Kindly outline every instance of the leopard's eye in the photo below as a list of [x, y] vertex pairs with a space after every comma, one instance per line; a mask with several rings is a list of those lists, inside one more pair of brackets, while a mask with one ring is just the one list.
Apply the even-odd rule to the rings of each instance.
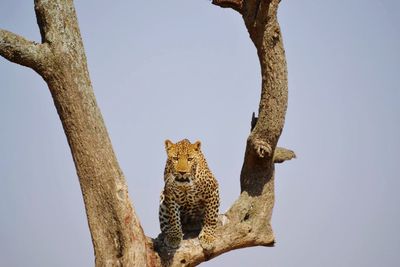
[[193, 159], [193, 157], [189, 157], [188, 160], [188, 161], [192, 161]]
[[178, 156], [177, 158], [176, 156], [172, 158], [174, 161], [178, 161]]

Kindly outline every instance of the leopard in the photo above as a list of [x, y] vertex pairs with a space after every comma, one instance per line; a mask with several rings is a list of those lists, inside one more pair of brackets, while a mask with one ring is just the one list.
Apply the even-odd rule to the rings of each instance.
[[170, 248], [175, 249], [179, 248], [185, 234], [197, 228], [199, 233], [197, 237], [201, 246], [205, 250], [212, 250], [215, 246], [216, 234], [220, 202], [218, 182], [210, 170], [206, 160], [201, 150], [201, 142], [197, 141], [192, 144], [187, 138], [175, 143], [167, 139], [165, 142], [165, 149], [167, 154], [167, 158], [164, 173], [164, 187], [160, 195], [159, 218], [161, 233], [164, 237], [163, 241], [166, 246]]

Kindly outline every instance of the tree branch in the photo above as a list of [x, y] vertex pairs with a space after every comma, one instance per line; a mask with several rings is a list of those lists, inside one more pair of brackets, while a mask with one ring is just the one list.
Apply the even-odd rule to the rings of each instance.
[[252, 116], [251, 131], [247, 143], [241, 175], [241, 195], [226, 213], [219, 218], [220, 224], [216, 232], [217, 237], [214, 250], [210, 251], [204, 251], [196, 238], [184, 240], [178, 250], [169, 250], [163, 244], [159, 238], [148, 243], [158, 251], [159, 260], [163, 266], [194, 266], [228, 251], [240, 248], [254, 246], [274, 246], [274, 234], [270, 223], [275, 199], [274, 186], [274, 176], [275, 172], [274, 163], [280, 163], [295, 157], [294, 151], [283, 148], [275, 148], [283, 128], [287, 104], [287, 76], [285, 56], [277, 16], [278, 0], [214, 0], [213, 4], [223, 7], [230, 7], [241, 13], [252, 40], [256, 48], [260, 62], [262, 82], [259, 110], [259, 117]]
[[[285, 55], [280, 29], [277, 19], [277, 11], [280, 0], [245, 0], [242, 15], [251, 38], [257, 50], [261, 68], [261, 76], [262, 80], [260, 104], [259, 105], [259, 115], [256, 121], [253, 120], [253, 128], [247, 142], [244, 164], [242, 169], [241, 178], [242, 191], [254, 191], [254, 193], [259, 194], [260, 190], [253, 190], [261, 187], [272, 178], [275, 149], [283, 128], [287, 106], [288, 91], [287, 70]], [[258, 174], [253, 173], [254, 168], [262, 171]], [[255, 177], [259, 177], [258, 182], [255, 182]]]
[[285, 161], [290, 160], [296, 158], [294, 151], [290, 150], [285, 148], [277, 147], [274, 154], [274, 163], [282, 163]]
[[40, 31], [43, 43], [47, 43], [54, 44], [52, 43], [62, 42], [68, 40], [65, 38], [61, 38], [62, 35], [69, 35], [70, 37], [74, 37], [73, 31], [77, 29], [71, 29], [71, 25], [61, 23], [60, 18], [64, 18], [69, 15], [74, 15], [75, 11], [71, 0], [69, 0], [64, 4], [59, 0], [47, 1], [49, 0], [34, 0], [34, 5], [36, 16], [37, 21]]
[[[35, 9], [43, 43], [39, 45], [28, 41], [21, 37], [1, 30], [1, 53], [12, 61], [38, 70], [38, 62], [45, 67], [38, 71], [48, 85], [65, 132], [78, 175], [84, 201], [90, 231], [94, 248], [96, 266], [146, 266], [147, 258], [152, 253], [146, 246], [146, 241], [144, 233], [129, 197], [126, 181], [118, 163], [100, 111], [95, 98], [89, 75], [85, 53], [79, 29], [76, 13], [72, 0], [35, 0]], [[46, 54], [41, 52], [43, 46], [46, 50]]]
[[[260, 200], [256, 201], [245, 192], [239, 198], [226, 213], [219, 216], [219, 224], [216, 230], [216, 234], [217, 238], [214, 244], [215, 248], [211, 251], [207, 251], [203, 250], [197, 238], [190, 238], [182, 241], [180, 247], [176, 250], [170, 249], [164, 245], [161, 236], [154, 240], [148, 239], [149, 246], [154, 248], [158, 252], [156, 260], [160, 266], [178, 266], [182, 267], [195, 266], [202, 262], [209, 260], [229, 251], [242, 248], [256, 246], [274, 246], [274, 236], [272, 230], [268, 225], [269, 222], [265, 219], [265, 214], [258, 214], [257, 202], [261, 202]], [[195, 232], [192, 236], [198, 236]]]
[[243, 2], [243, 0], [213, 0], [212, 3], [213, 4], [219, 6], [223, 8], [231, 8], [239, 12], [240, 13], [242, 12]]
[[43, 41], [49, 45], [53, 56], [48, 71], [42, 75], [48, 85], [65, 132], [78, 175], [95, 253], [96, 266], [145, 266], [148, 252], [144, 233], [129, 196], [125, 178], [116, 158], [110, 139], [94, 94], [88, 70], [86, 57], [81, 37], [75, 9], [72, 0], [35, 0], [35, 9], [39, 26]]
[[0, 30], [0, 55], [10, 61], [24, 66], [29, 67], [37, 71], [43, 68], [43, 59], [46, 53], [46, 46], [41, 44], [36, 43], [28, 40], [23, 37], [11, 32], [1, 29]]

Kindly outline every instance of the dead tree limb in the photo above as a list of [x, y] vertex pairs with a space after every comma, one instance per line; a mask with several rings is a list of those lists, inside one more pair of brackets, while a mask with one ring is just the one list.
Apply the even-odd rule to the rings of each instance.
[[48, 85], [65, 132], [71, 151], [79, 179], [85, 204], [86, 212], [95, 252], [96, 266], [132, 266], [133, 261], [138, 266], [145, 266], [147, 261], [145, 236], [128, 196], [128, 191], [124, 176], [118, 164], [101, 114], [96, 102], [88, 71], [86, 59], [74, 6], [72, 0], [35, 0], [35, 11], [43, 43], [37, 44], [4, 30], [0, 31], [0, 55], [13, 62], [32, 68], [40, 74]]
[[274, 201], [274, 164], [295, 158], [293, 151], [276, 147], [283, 127], [287, 103], [287, 75], [285, 57], [277, 15], [279, 0], [213, 0], [215, 5], [234, 9], [241, 14], [258, 54], [260, 62], [262, 82], [258, 118], [253, 117], [251, 131], [249, 135], [240, 179], [241, 183], [241, 195], [226, 213], [220, 216], [217, 238], [214, 251], [203, 251], [197, 238], [184, 240], [179, 250], [169, 250], [159, 240], [146, 237], [128, 195], [127, 185], [115, 155], [101, 114], [96, 102], [89, 75], [86, 58], [74, 7], [72, 0], [35, 0], [35, 11], [42, 39], [40, 44], [28, 40], [5, 30], [0, 30], [0, 55], [13, 62], [34, 69], [46, 82], [52, 96], [71, 150], [82, 192], [95, 253], [95, 266], [194, 266], [228, 251], [240, 248], [254, 246], [273, 246], [275, 238], [270, 223]]
[[273, 246], [275, 238], [270, 224], [275, 197], [274, 192], [274, 163], [280, 163], [295, 157], [294, 152], [283, 148], [275, 148], [283, 128], [287, 104], [288, 90], [287, 69], [280, 27], [277, 20], [277, 11], [280, 0], [213, 0], [213, 4], [226, 8], [232, 8], [241, 14], [245, 23], [251, 39], [256, 47], [260, 63], [262, 80], [260, 101], [257, 119], [253, 115], [251, 132], [247, 140], [247, 145], [240, 178], [241, 184], [241, 195], [226, 213], [220, 216], [220, 224], [217, 230], [217, 241], [214, 251], [205, 253], [201, 248], [197, 239], [184, 240], [182, 246], [176, 251], [169, 251], [164, 248], [160, 250], [161, 261], [167, 266], [193, 266], [217, 256], [225, 252], [240, 248], [254, 246]]

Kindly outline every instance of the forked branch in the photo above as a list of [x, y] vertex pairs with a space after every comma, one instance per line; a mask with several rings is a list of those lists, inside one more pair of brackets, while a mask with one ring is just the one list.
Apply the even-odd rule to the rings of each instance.
[[44, 59], [46, 55], [46, 46], [26, 39], [23, 37], [11, 32], [1, 29], [0, 30], [0, 55], [12, 62], [31, 68], [37, 71], [42, 68], [44, 63]]
[[156, 240], [154, 244], [159, 252], [160, 259], [164, 266], [194, 266], [228, 251], [244, 247], [259, 246], [273, 246], [275, 238], [270, 222], [275, 199], [274, 186], [275, 163], [281, 163], [296, 157], [294, 152], [288, 149], [276, 147], [279, 138], [283, 128], [287, 104], [287, 76], [285, 56], [279, 25], [277, 21], [277, 11], [279, 0], [248, 0], [238, 1], [232, 0], [220, 1], [214, 0], [213, 3], [222, 7], [230, 7], [241, 13], [251, 38], [257, 50], [261, 68], [261, 95], [257, 119], [253, 114], [251, 125], [251, 132], [248, 138], [244, 161], [241, 174], [241, 195], [226, 213], [220, 216], [220, 225], [217, 229], [217, 238], [214, 251], [203, 251], [197, 239], [184, 240], [180, 248], [175, 251], [170, 251]]
[[272, 246], [274, 242], [274, 235], [270, 224], [274, 202], [274, 164], [294, 158], [294, 152], [283, 148], [275, 148], [283, 128], [287, 103], [287, 77], [285, 55], [279, 25], [277, 21], [277, 10], [280, 0], [213, 0], [213, 4], [234, 9], [241, 14], [251, 38], [256, 48], [260, 62], [262, 83], [259, 110], [259, 118], [253, 120], [251, 132], [248, 138], [244, 161], [240, 177], [241, 185], [241, 193], [239, 197], [227, 212], [220, 216], [220, 224], [217, 229], [217, 239], [214, 250], [205, 252], [201, 247], [197, 238], [184, 240], [178, 250], [170, 250], [157, 240], [146, 238], [129, 197], [125, 179], [116, 159], [102, 116], [96, 102], [88, 72], [85, 54], [74, 7], [72, 0], [35, 0], [35, 9], [38, 23], [42, 38], [42, 44], [37, 44], [17, 35], [0, 29], [0, 55], [13, 62], [32, 68], [42, 76], [48, 85], [63, 126], [71, 151], [79, 179], [83, 196], [95, 253], [96, 266], [194, 266], [230, 250], [252, 246]]

